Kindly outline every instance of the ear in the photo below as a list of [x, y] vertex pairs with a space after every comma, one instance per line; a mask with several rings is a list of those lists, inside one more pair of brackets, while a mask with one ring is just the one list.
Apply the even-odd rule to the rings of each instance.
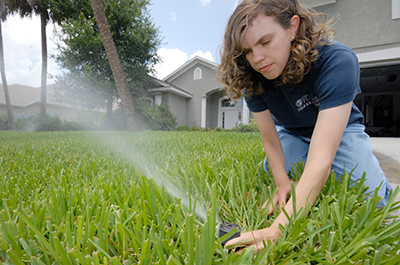
[[290, 29], [291, 37], [294, 37], [295, 38], [297, 34], [300, 23], [300, 17], [297, 15], [293, 15], [295, 16], [292, 16], [291, 20], [291, 24]]

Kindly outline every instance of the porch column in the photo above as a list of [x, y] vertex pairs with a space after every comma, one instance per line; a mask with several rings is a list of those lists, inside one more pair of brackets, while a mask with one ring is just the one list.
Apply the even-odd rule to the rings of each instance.
[[162, 94], [156, 94], [155, 96], [155, 100], [154, 104], [158, 106], [161, 105], [162, 101]]
[[250, 111], [247, 105], [247, 103], [245, 99], [243, 97], [243, 102], [242, 107], [243, 105], [242, 114], [243, 112], [242, 119], [242, 123], [245, 124], [249, 124], [250, 122]]
[[202, 97], [201, 110], [201, 128], [206, 128], [206, 116], [207, 112], [206, 114], [207, 101], [207, 97]]

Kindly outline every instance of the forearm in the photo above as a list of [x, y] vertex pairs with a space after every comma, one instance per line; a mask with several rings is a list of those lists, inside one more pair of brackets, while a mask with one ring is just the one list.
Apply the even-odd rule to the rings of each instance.
[[264, 150], [268, 161], [268, 165], [271, 171], [275, 181], [275, 184], [278, 186], [290, 185], [289, 179], [288, 179], [285, 166], [285, 160], [280, 140], [277, 132], [275, 127], [275, 123], [271, 114], [269, 110], [265, 110], [267, 111], [252, 113], [255, 119], [259, 129], [262, 138]]
[[276, 187], [285, 187], [290, 186], [290, 181], [287, 175], [285, 164], [285, 160], [282, 148], [279, 141], [279, 143], [274, 143], [264, 142], [264, 147], [266, 156], [268, 160], [268, 165], [271, 171], [274, 181]]

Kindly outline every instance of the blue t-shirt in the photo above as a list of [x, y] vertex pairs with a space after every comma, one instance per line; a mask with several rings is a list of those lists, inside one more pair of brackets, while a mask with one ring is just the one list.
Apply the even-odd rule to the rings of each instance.
[[[251, 98], [247, 100], [248, 107], [253, 112], [260, 112], [269, 109], [274, 117], [275, 123], [283, 126], [295, 135], [300, 135], [310, 138], [314, 129], [319, 110], [322, 110], [342, 105], [354, 100], [356, 95], [361, 92], [359, 83], [360, 75], [360, 70], [357, 57], [351, 49], [340, 43], [336, 42], [330, 45], [325, 45], [318, 48], [319, 52], [319, 57], [311, 72], [305, 78], [301, 83], [275, 86], [272, 81], [265, 79], [263, 83], [264, 92], [259, 95], [253, 94]], [[350, 118], [348, 124], [363, 124], [364, 118], [362, 114], [353, 102]]]

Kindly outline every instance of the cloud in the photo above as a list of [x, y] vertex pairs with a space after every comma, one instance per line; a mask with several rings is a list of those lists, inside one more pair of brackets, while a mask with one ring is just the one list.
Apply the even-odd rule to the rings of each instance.
[[[40, 18], [37, 16], [22, 19], [18, 16], [9, 16], [6, 21], [2, 23], [2, 29], [4, 49], [6, 77], [8, 84], [19, 84], [36, 87], [40, 86], [41, 82], [41, 68], [42, 64], [41, 55], [41, 45], [40, 22]], [[50, 39], [53, 35], [53, 24], [48, 24], [46, 29], [47, 33], [47, 43], [48, 55], [56, 53], [56, 46]], [[48, 74], [55, 76], [61, 73], [61, 71], [55, 62], [48, 57]], [[54, 83], [54, 79], [47, 79], [48, 84]]]
[[188, 59], [188, 54], [178, 49], [171, 49], [161, 48], [157, 51], [158, 57], [159, 55], [162, 60], [162, 62], [155, 65], [156, 74], [155, 76], [160, 79], [162, 79], [167, 76], [174, 71], [184, 64]]
[[201, 2], [202, 6], [207, 6], [205, 5], [210, 4], [211, 0], [200, 0], [200, 4]]
[[205, 52], [199, 51], [196, 52], [190, 56], [190, 60], [191, 59], [196, 56], [199, 56], [200, 57], [208, 60], [214, 62], [214, 60], [212, 56], [212, 53], [208, 51], [204, 53]]
[[173, 21], [177, 21], [177, 15], [175, 11], [174, 10], [171, 14], [171, 20]]
[[156, 72], [155, 77], [162, 79], [164, 78], [176, 70], [184, 64], [190, 59], [196, 56], [198, 56], [211, 61], [214, 62], [211, 52], [207, 51], [207, 52], [198, 51], [194, 53], [189, 57], [187, 53], [182, 51], [178, 49], [172, 49], [160, 48], [157, 53], [161, 58], [162, 62], [157, 64], [155, 67]]

